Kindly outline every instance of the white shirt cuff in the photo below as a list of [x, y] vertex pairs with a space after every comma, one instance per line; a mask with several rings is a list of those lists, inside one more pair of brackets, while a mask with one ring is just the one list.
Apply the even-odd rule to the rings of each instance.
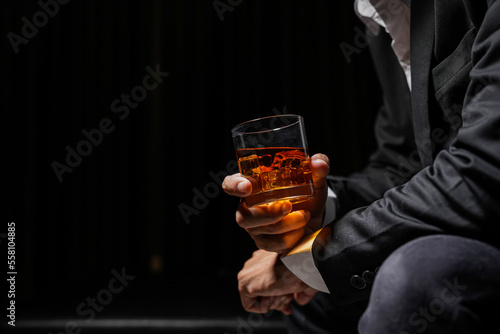
[[305, 283], [316, 290], [328, 293], [330, 293], [320, 273], [315, 264], [312, 251], [312, 246], [315, 239], [321, 230], [321, 229], [312, 234], [304, 236], [300, 242], [292, 249], [281, 256], [281, 260], [290, 271]]
[[325, 206], [325, 211], [322, 228], [323, 227], [335, 220], [337, 211], [338, 204], [338, 200], [337, 196], [333, 190], [329, 187], [328, 188], [328, 192], [326, 201]]

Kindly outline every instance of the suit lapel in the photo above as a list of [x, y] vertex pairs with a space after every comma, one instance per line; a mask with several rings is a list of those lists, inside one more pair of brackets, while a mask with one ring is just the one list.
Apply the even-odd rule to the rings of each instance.
[[432, 152], [429, 116], [429, 93], [430, 95], [429, 79], [431, 62], [434, 42], [434, 33], [435, 29], [434, 22], [434, 0], [413, 0], [411, 3], [411, 39], [410, 43], [411, 65], [412, 87], [412, 109], [416, 143], [421, 161], [424, 167], [432, 164]]

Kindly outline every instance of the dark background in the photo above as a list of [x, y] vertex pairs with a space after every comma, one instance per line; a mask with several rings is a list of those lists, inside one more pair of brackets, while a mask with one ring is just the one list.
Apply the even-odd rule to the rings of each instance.
[[[379, 103], [379, 88], [374, 76], [368, 49], [362, 48], [348, 62], [339, 46], [343, 42], [354, 46], [357, 27], [363, 27], [353, 12], [353, 1], [232, 0], [232, 11], [223, 11], [221, 20], [212, 0], [130, 1], [73, 0], [63, 6], [15, 53], [8, 37], [9, 32], [21, 35], [25, 17], [31, 22], [41, 7], [37, 1], [9, 1], [0, 2], [1, 30], [1, 112], [4, 130], [2, 193], [2, 217], [0, 233], [6, 233], [9, 220], [16, 222], [16, 297], [18, 321], [32, 317], [77, 317], [76, 306], [108, 286], [114, 269], [136, 277], [95, 317], [233, 317], [244, 314], [237, 292], [236, 274], [255, 248], [252, 239], [235, 223], [234, 213], [238, 200], [207, 184], [214, 182], [209, 172], [222, 175], [230, 161], [235, 159], [230, 130], [234, 125], [252, 118], [286, 112], [304, 115], [310, 153], [327, 153], [332, 161], [332, 173], [344, 175], [360, 169], [374, 146], [372, 131], [373, 116]], [[115, 128], [69, 173], [59, 182], [52, 166], [54, 161], [65, 163], [67, 145], [74, 149], [85, 138], [81, 131], [96, 129], [103, 118], [109, 118]], [[148, 66], [171, 74], [122, 120], [111, 109], [111, 103], [142, 83]], [[210, 189], [211, 195], [187, 221], [180, 212], [179, 205], [194, 207], [195, 192]], [[3, 234], [1, 250], [6, 255], [6, 240]], [[4, 296], [2, 310], [9, 303]]]

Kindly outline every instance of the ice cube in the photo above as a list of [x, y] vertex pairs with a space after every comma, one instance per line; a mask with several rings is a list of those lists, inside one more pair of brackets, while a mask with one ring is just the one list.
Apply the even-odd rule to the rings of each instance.
[[280, 170], [281, 174], [280, 176], [281, 182], [280, 186], [289, 186], [293, 185], [292, 176], [292, 172], [291, 168], [286, 167], [286, 168]]
[[259, 156], [258, 162], [261, 170], [261, 172], [268, 172], [272, 170], [271, 164], [272, 166], [273, 159], [272, 155], [268, 154], [264, 154], [266, 155]]
[[268, 172], [264, 172], [260, 174], [261, 187], [263, 191], [266, 190], [270, 190], [271, 188], [271, 186], [269, 182], [269, 174]]
[[301, 162], [305, 160], [304, 154], [303, 152], [296, 150], [292, 150], [294, 151], [287, 151], [285, 156], [286, 160], [285, 164], [287, 167], [295, 169], [300, 167]]
[[274, 170], [273, 170], [268, 173], [268, 184], [270, 187], [271, 188], [275, 188], [280, 186], [278, 183], [279, 178], [279, 174], [280, 174], [278, 169]]
[[252, 176], [252, 175], [260, 173], [260, 170], [258, 160], [258, 156], [254, 154], [246, 157], [240, 158], [238, 162], [241, 174], [245, 176]]
[[274, 159], [271, 166], [274, 169], [278, 169], [282, 167], [284, 167], [285, 159], [285, 157], [284, 152], [280, 152], [275, 154]]

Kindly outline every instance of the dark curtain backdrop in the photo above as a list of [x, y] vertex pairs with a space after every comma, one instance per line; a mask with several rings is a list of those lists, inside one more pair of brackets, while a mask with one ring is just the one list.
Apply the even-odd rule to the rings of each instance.
[[[136, 277], [98, 316], [202, 316], [242, 314], [235, 276], [255, 248], [252, 240], [235, 222], [234, 213], [238, 200], [225, 195], [220, 188], [213, 188], [213, 174], [221, 176], [235, 157], [230, 132], [231, 127], [248, 119], [284, 112], [304, 115], [310, 153], [325, 152], [332, 160], [332, 173], [345, 175], [362, 168], [374, 146], [372, 130], [374, 114], [381, 99], [367, 48], [360, 48], [348, 63], [340, 48], [342, 42], [354, 46], [361, 23], [353, 12], [353, 1], [244, 0], [219, 16], [212, 0], [130, 1], [73, 0], [59, 6], [58, 12], [44, 23], [41, 15], [37, 33], [19, 46], [16, 54], [8, 34], [22, 35], [23, 25], [41, 10], [40, 1], [1, 1], [1, 108], [4, 131], [2, 191], [2, 259], [5, 259], [7, 222], [16, 222], [16, 244], [18, 320], [29, 316], [76, 316], [75, 307], [108, 286], [114, 269]], [[65, 164], [68, 146], [74, 150], [105, 118], [113, 128], [96, 146], [81, 148], [88, 154], [59, 182], [53, 167], [54, 161]], [[148, 67], [169, 73], [152, 91], [140, 90]], [[133, 92], [144, 99], [129, 109], [129, 114], [113, 112], [112, 103]], [[194, 208], [187, 222], [178, 207]], [[197, 191], [208, 192], [207, 202], [196, 196]]]

